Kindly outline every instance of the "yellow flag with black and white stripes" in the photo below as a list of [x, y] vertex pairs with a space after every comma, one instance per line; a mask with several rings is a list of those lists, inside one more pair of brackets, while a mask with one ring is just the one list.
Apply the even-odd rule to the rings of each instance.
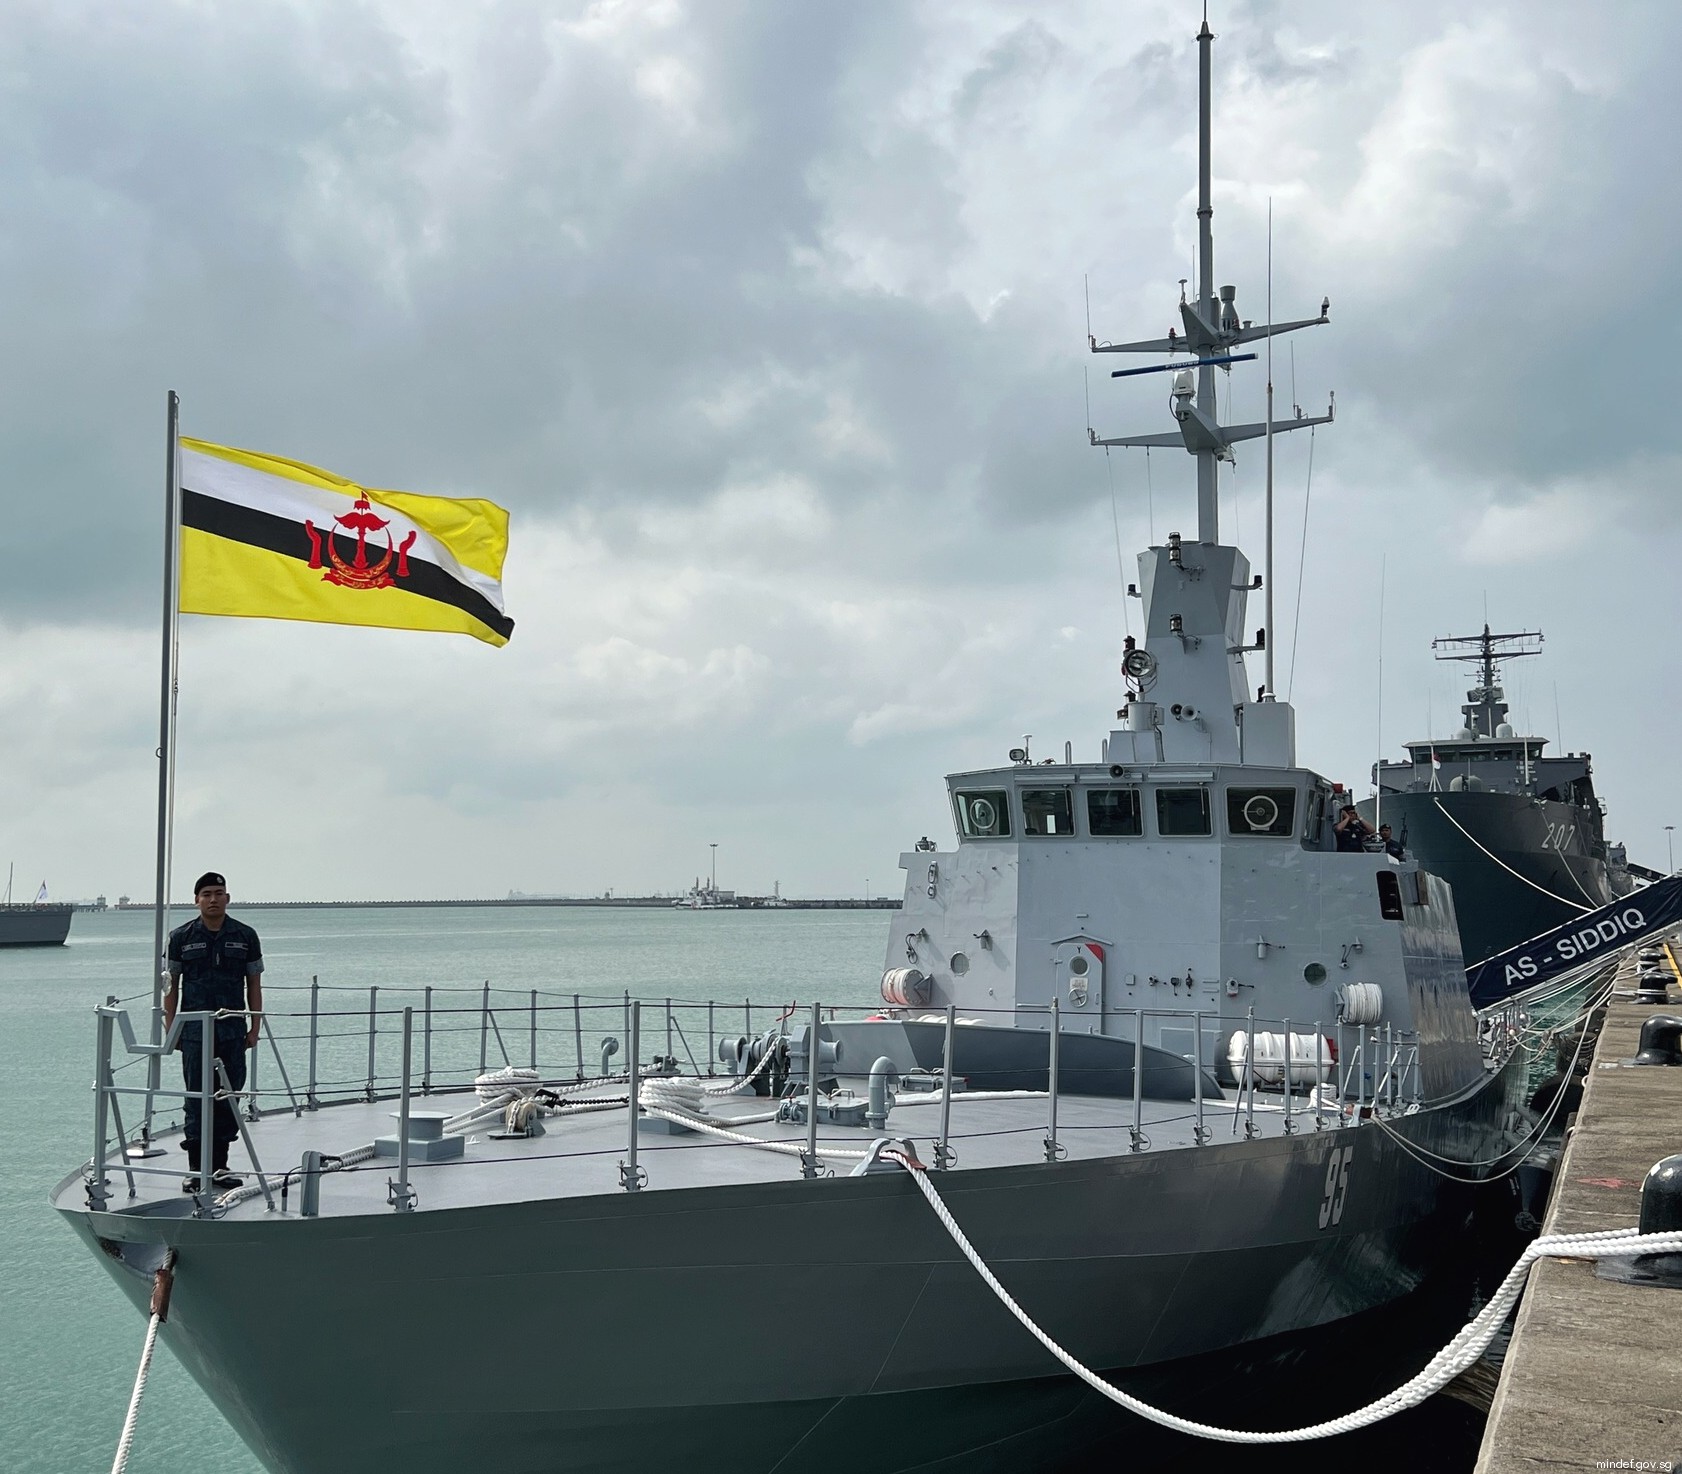
[[365, 487], [304, 463], [182, 437], [179, 442], [181, 509], [180, 611], [187, 613], [284, 619], [467, 634], [497, 646], [508, 643], [514, 624], [504, 613], [501, 581], [508, 540], [508, 512], [481, 499], [451, 499]]

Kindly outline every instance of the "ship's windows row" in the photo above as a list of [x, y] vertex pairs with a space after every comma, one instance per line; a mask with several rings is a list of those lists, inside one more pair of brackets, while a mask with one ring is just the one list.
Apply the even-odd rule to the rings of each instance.
[[[1232, 836], [1290, 838], [1296, 834], [1297, 791], [1290, 787], [1235, 787], [1225, 790], [1227, 831]], [[1211, 793], [1205, 784], [1155, 788], [1154, 792], [1155, 834], [1164, 837], [1199, 837], [1213, 834]], [[1142, 791], [1136, 787], [1083, 788], [1087, 834], [1096, 837], [1136, 837], [1144, 835]], [[1021, 833], [1026, 837], [1070, 837], [1076, 835], [1076, 789], [1062, 786], [1020, 790]], [[1012, 837], [1012, 793], [1003, 787], [960, 791], [954, 796], [959, 830], [966, 839]]]

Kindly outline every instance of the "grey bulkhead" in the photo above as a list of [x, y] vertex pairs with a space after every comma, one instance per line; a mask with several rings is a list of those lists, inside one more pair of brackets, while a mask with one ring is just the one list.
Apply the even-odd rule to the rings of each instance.
[[[1382, 855], [1338, 853], [1333, 847], [1331, 786], [1293, 763], [1291, 710], [1287, 704], [1247, 702], [1239, 643], [1249, 566], [1235, 548], [1191, 545], [1151, 549], [1140, 560], [1156, 681], [1130, 707], [1156, 707], [1149, 731], [1136, 721], [1110, 735], [1101, 764], [1016, 765], [948, 777], [950, 794], [983, 791], [1008, 794], [1009, 836], [961, 836], [956, 850], [903, 853], [907, 899], [887, 942], [887, 968], [915, 967], [929, 979], [931, 1009], [953, 1005], [980, 1022], [1045, 1028], [1055, 994], [1066, 1030], [1132, 1038], [1137, 1009], [1145, 1009], [1144, 1042], [1189, 1055], [1195, 1011], [1205, 1014], [1204, 1063], [1224, 1058], [1227, 1038], [1255, 1011], [1258, 1028], [1335, 1032], [1341, 984], [1372, 981], [1384, 994], [1383, 1024], [1439, 1047], [1420, 1051], [1427, 1097], [1455, 1091], [1482, 1075], [1475, 1020], [1468, 998], [1449, 886]], [[1233, 832], [1227, 801], [1228, 788], [1294, 790], [1296, 818], [1288, 835]], [[1207, 789], [1211, 834], [1163, 836], [1158, 829], [1157, 790]], [[1130, 788], [1139, 794], [1140, 834], [1095, 836], [1088, 831], [1088, 791]], [[1022, 794], [1070, 789], [1072, 832], [1026, 833]], [[1396, 877], [1403, 919], [1382, 916], [1379, 874]]]

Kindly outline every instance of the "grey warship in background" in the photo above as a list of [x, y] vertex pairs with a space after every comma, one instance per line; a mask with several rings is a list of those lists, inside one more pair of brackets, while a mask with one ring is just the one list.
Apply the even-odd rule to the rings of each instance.
[[12, 899], [12, 875], [9, 867], [6, 889], [0, 901], [0, 947], [17, 946], [47, 946], [65, 944], [76, 907], [69, 903], [52, 903], [45, 900], [46, 887], [43, 881], [36, 903], [15, 904]]
[[[1194, 354], [1175, 382], [1176, 437], [1198, 464], [1198, 533], [1140, 555], [1145, 637], [1125, 653], [1126, 703], [1088, 759], [1034, 764], [1025, 748], [1001, 766], [947, 778], [957, 843], [908, 849], [904, 910], [891, 919], [879, 1007], [867, 1018], [815, 1005], [773, 1009], [774, 1026], [716, 1039], [712, 1004], [669, 1010], [663, 1036], [650, 1004], [625, 997], [624, 1040], [596, 1040], [601, 1008], [618, 1031], [620, 998], [583, 1009], [573, 993], [530, 995], [531, 1069], [483, 1073], [487, 1039], [525, 1047], [526, 994], [498, 1006], [475, 987], [465, 1009], [444, 992], [377, 1020], [385, 1067], [376, 1073], [374, 1004], [268, 980], [266, 1023], [289, 1067], [253, 1101], [234, 1157], [248, 1184], [218, 1197], [185, 1195], [165, 1163], [122, 1151], [123, 1125], [156, 1108], [152, 1140], [171, 1147], [178, 1092], [100, 1066], [89, 1157], [54, 1190], [52, 1203], [138, 1309], [173, 1252], [175, 1297], [162, 1337], [269, 1470], [297, 1474], [377, 1467], [422, 1474], [642, 1471], [667, 1458], [691, 1473], [1036, 1468], [1039, 1442], [1113, 1413], [1003, 1311], [884, 1144], [919, 1158], [958, 1223], [1032, 1318], [1089, 1365], [1182, 1414], [1283, 1427], [1344, 1411], [1416, 1370], [1442, 1329], [1388, 1316], [1463, 1262], [1476, 1206], [1506, 1193], [1484, 1181], [1525, 1149], [1521, 1051], [1469, 1007], [1450, 888], [1415, 864], [1334, 851], [1327, 779], [1296, 764], [1293, 709], [1246, 678], [1247, 558], [1218, 538], [1216, 464], [1259, 428], [1217, 422], [1211, 359], [1260, 336], [1213, 287], [1209, 155], [1211, 32], [1201, 29], [1200, 281], [1179, 337], [1114, 350]], [[114, 1002], [97, 1011], [103, 1059], [166, 1052]], [[342, 1038], [368, 1017], [368, 1081], [344, 1085], [361, 1043]], [[778, 986], [800, 989], [800, 956], [786, 956]], [[707, 1067], [678, 1059], [705, 1037]], [[1150, 1431], [1126, 1416], [1127, 1451]]]
[[1628, 863], [1621, 846], [1607, 844], [1603, 806], [1594, 791], [1589, 753], [1544, 756], [1546, 738], [1519, 735], [1511, 723], [1500, 675], [1500, 662], [1539, 654], [1543, 636], [1537, 631], [1494, 634], [1486, 622], [1480, 634], [1434, 639], [1436, 659], [1473, 664], [1477, 681], [1467, 692], [1462, 724], [1451, 737], [1408, 741], [1406, 762], [1378, 762], [1372, 773], [1377, 796], [1356, 806], [1368, 823], [1387, 822], [1421, 865], [1452, 883], [1460, 920], [1462, 947], [1468, 967], [1608, 903], [1656, 873]]

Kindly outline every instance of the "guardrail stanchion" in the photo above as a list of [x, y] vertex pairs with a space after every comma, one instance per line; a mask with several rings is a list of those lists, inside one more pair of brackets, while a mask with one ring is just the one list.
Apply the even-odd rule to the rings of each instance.
[[317, 976], [312, 976], [310, 991], [310, 1025], [308, 1045], [308, 1078], [306, 1092], [307, 1107], [312, 1111], [319, 1108], [317, 1091], [318, 1085], [318, 1067], [319, 982]]
[[105, 1166], [107, 1152], [108, 1114], [111, 1098], [107, 1081], [112, 1037], [111, 1016], [101, 1012], [96, 1014], [96, 1055], [93, 1079], [95, 1100], [93, 1140], [93, 1151], [86, 1183], [87, 1206], [93, 1211], [103, 1211], [109, 1198]]
[[422, 1095], [429, 1095], [431, 1090], [432, 1036], [432, 1003], [433, 987], [429, 984], [424, 988], [423, 999], [423, 1066], [420, 1086]]
[[812, 1010], [807, 1055], [808, 1078], [807, 1125], [807, 1142], [802, 1164], [802, 1176], [809, 1179], [817, 1176], [819, 1172], [817, 1149], [817, 1127], [820, 1062], [820, 1048], [819, 1035], [821, 1014], [819, 1004], [813, 1003]]
[[409, 1181], [410, 1101], [413, 1018], [413, 1006], [405, 1006], [403, 1010], [402, 1037], [402, 1069], [398, 1133], [398, 1177], [395, 1183], [388, 1182], [388, 1201], [396, 1212], [413, 1212], [418, 1198]]
[[572, 1000], [575, 1052], [575, 1079], [581, 1082], [585, 1078], [582, 1051], [582, 1032], [580, 998], [579, 993], [573, 993]]
[[368, 1020], [369, 1024], [367, 1059], [367, 1078], [365, 1086], [365, 1099], [371, 1103], [375, 1098], [377, 1018], [377, 994], [378, 986], [369, 988]]
[[1134, 1027], [1132, 1073], [1132, 1125], [1130, 1131], [1130, 1151], [1135, 1154], [1143, 1150], [1144, 1141], [1142, 1127], [1142, 1084], [1144, 1069], [1144, 1009], [1135, 1009], [1134, 1014]]
[[1283, 1029], [1284, 1049], [1283, 1080], [1285, 1097], [1283, 1130], [1286, 1135], [1295, 1134], [1296, 1128], [1293, 1116], [1293, 1075], [1291, 1063], [1292, 1047], [1290, 1020], [1286, 1018], [1282, 1021]]
[[629, 1043], [628, 1078], [628, 1139], [626, 1160], [621, 1165], [621, 1187], [628, 1192], [640, 1191], [644, 1184], [643, 1175], [637, 1160], [640, 1080], [640, 1000], [628, 1002], [628, 1023], [626, 1031]]
[[1060, 1003], [1055, 994], [1050, 1002], [1050, 1022], [1048, 1048], [1048, 1090], [1049, 1100], [1048, 1133], [1044, 1143], [1045, 1158], [1049, 1163], [1058, 1160], [1060, 1153], [1058, 1138], [1058, 1117], [1060, 1054]]
[[1323, 1054], [1324, 1040], [1321, 1022], [1317, 1020], [1314, 1025], [1316, 1050], [1315, 1055], [1314, 1097], [1315, 1105], [1315, 1131], [1324, 1129], [1323, 1110]]
[[955, 1019], [955, 1005], [949, 1003], [946, 1010], [943, 1055], [942, 1082], [942, 1094], [940, 1114], [940, 1134], [935, 1153], [935, 1166], [942, 1170], [947, 1169], [951, 1160], [949, 1135], [953, 1071]]
[[1193, 1060], [1195, 1116], [1194, 1133], [1194, 1144], [1200, 1146], [1207, 1142], [1208, 1134], [1205, 1127], [1202, 1060], [1203, 1014], [1197, 1011], [1194, 1016], [1195, 1039]]

